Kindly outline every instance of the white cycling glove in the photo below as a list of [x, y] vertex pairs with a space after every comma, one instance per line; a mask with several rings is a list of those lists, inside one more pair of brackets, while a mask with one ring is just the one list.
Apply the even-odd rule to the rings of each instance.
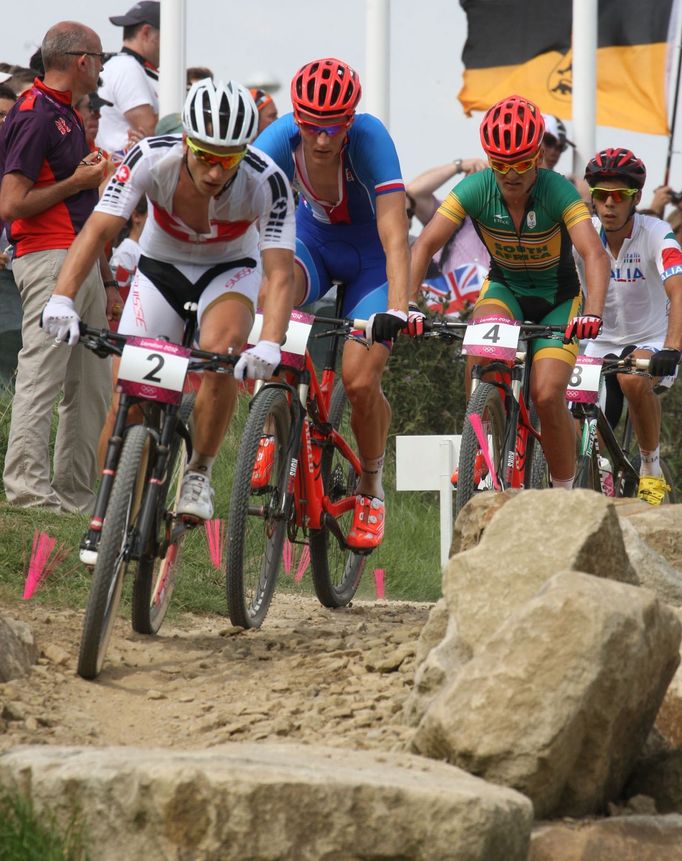
[[57, 343], [65, 342], [70, 346], [74, 346], [78, 343], [80, 334], [79, 327], [80, 318], [74, 304], [73, 300], [66, 296], [60, 295], [52, 295], [42, 312], [41, 324], [46, 333], [55, 338]]
[[243, 352], [234, 369], [234, 378], [241, 381], [246, 377], [250, 379], [267, 379], [271, 377], [281, 360], [281, 354], [280, 345], [271, 341], [261, 340], [253, 347]]

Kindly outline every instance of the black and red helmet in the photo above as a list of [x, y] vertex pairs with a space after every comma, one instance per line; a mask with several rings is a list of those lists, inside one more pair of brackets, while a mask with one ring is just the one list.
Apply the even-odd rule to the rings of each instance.
[[543, 115], [535, 104], [520, 95], [511, 95], [491, 107], [484, 116], [480, 128], [480, 138], [485, 153], [490, 157], [510, 162], [534, 156], [538, 151], [542, 142], [545, 128]]
[[323, 118], [347, 118], [353, 115], [361, 96], [362, 91], [358, 73], [347, 64], [335, 58], [325, 58], [307, 63], [295, 75], [291, 84], [291, 98], [296, 118], [302, 113]]
[[596, 154], [587, 164], [584, 177], [589, 186], [593, 186], [601, 179], [625, 179], [631, 188], [643, 189], [646, 178], [646, 169], [644, 163], [629, 150], [621, 147], [605, 149]]

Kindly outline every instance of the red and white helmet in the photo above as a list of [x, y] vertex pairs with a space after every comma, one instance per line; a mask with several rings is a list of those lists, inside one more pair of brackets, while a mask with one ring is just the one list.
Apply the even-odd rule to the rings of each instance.
[[307, 63], [295, 75], [291, 84], [291, 98], [296, 119], [301, 113], [324, 118], [346, 118], [352, 116], [360, 99], [362, 91], [358, 73], [347, 64], [335, 58], [325, 58]]
[[519, 95], [511, 95], [491, 107], [484, 116], [480, 128], [481, 143], [486, 154], [490, 157], [510, 162], [531, 157], [536, 154], [540, 147], [543, 138], [545, 127], [543, 116], [540, 110], [534, 103]]
[[602, 179], [625, 179], [632, 188], [642, 189], [646, 179], [646, 169], [644, 163], [629, 150], [624, 148], [608, 148], [596, 154], [587, 164], [584, 178], [591, 187]]

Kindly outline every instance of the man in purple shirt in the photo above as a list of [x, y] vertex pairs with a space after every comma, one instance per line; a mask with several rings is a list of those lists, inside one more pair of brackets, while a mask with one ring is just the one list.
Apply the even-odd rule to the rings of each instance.
[[[39, 327], [40, 314], [53, 289], [68, 249], [98, 200], [97, 189], [105, 174], [106, 164], [100, 153], [89, 151], [82, 121], [73, 106], [82, 96], [95, 90], [102, 65], [102, 47], [98, 35], [88, 27], [74, 22], [60, 22], [48, 31], [41, 46], [46, 75], [21, 96], [0, 128], [0, 218], [9, 223], [9, 236], [15, 250], [13, 269], [23, 306], [22, 347], [19, 358], [8, 446], [3, 479], [8, 502], [21, 507], [44, 506], [67, 511], [88, 510], [97, 476], [96, 443], [106, 413], [111, 387], [109, 364], [80, 347], [67, 351], [58, 349]], [[78, 296], [79, 311], [92, 325], [106, 327], [106, 293], [119, 296], [113, 288], [106, 291], [98, 267], [94, 267]], [[59, 421], [54, 457], [54, 475], [50, 478], [49, 443], [52, 409], [61, 390]]]

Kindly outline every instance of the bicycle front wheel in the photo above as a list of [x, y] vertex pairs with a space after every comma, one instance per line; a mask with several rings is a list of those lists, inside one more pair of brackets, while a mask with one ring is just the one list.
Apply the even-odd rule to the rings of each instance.
[[[326, 607], [336, 608], [348, 605], [356, 593], [368, 557], [341, 547], [337, 539], [326, 526], [319, 530], [311, 530], [309, 536], [311, 566], [313, 583], [318, 600]], [[354, 495], [359, 476], [350, 463], [337, 448], [330, 446], [324, 450], [321, 462], [321, 471], [325, 495], [335, 502], [345, 497]], [[341, 381], [336, 382], [330, 403], [329, 422], [348, 442], [353, 439], [346, 395]], [[352, 509], [339, 520], [343, 535], [347, 535], [352, 525], [353, 513]]]
[[[140, 560], [134, 579], [132, 601], [132, 627], [137, 633], [155, 635], [160, 628], [169, 607], [179, 569], [184, 544], [187, 533], [186, 529], [179, 529], [174, 516], [180, 493], [182, 479], [187, 461], [186, 440], [176, 431], [173, 437], [166, 473], [166, 478], [161, 490], [159, 505], [159, 522], [164, 534], [155, 536], [166, 548], [163, 557], [147, 555]], [[184, 396], [177, 418], [185, 424], [189, 419], [196, 396], [192, 393]], [[152, 554], [156, 547], [149, 547]]]
[[[239, 449], [234, 476], [227, 531], [227, 564], [226, 581], [229, 616], [232, 624], [245, 628], [259, 628], [267, 613], [274, 591], [281, 560], [289, 513], [280, 511], [282, 496], [288, 477], [285, 464], [290, 425], [289, 404], [282, 388], [265, 386], [253, 399]], [[265, 436], [271, 437], [272, 462], [266, 471], [266, 481], [254, 481], [254, 468], [261, 440]]]
[[124, 578], [128, 563], [127, 557], [145, 483], [148, 435], [144, 427], [138, 425], [130, 428], [126, 436], [104, 521], [86, 612], [77, 668], [78, 674], [85, 679], [95, 679], [101, 671], [120, 601]]
[[488, 441], [488, 449], [495, 472], [499, 471], [505, 435], [505, 414], [499, 390], [490, 383], [480, 382], [469, 399], [460, 444], [456, 501], [456, 514], [458, 514], [467, 502], [478, 492], [491, 489], [493, 485], [487, 471], [487, 466], [481, 450], [481, 445], [468, 417], [475, 414], [480, 418], [484, 433]]

